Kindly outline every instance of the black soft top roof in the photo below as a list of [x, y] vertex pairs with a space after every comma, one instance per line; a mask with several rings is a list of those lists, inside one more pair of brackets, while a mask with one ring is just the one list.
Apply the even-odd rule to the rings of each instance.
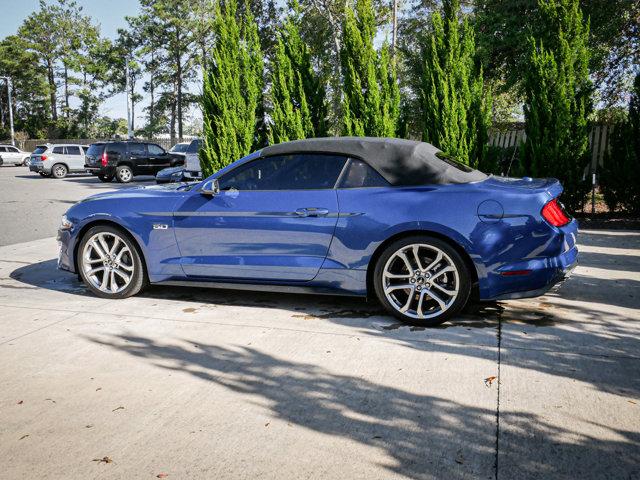
[[484, 180], [487, 176], [482, 172], [465, 167], [456, 166], [456, 162], [444, 160], [435, 155], [440, 151], [429, 143], [393, 138], [352, 137], [329, 137], [300, 140], [268, 146], [262, 150], [262, 156], [283, 155], [297, 153], [328, 153], [341, 154], [366, 161], [391, 184], [395, 186], [408, 186], [430, 184], [452, 184], [467, 183]]

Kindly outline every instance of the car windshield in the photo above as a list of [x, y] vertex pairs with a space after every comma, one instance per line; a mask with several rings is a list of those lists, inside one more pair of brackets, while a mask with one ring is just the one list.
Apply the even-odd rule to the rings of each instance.
[[104, 149], [105, 144], [93, 144], [89, 146], [89, 148], [86, 153], [88, 155], [97, 156], [101, 155]]
[[40, 154], [44, 153], [47, 149], [47, 146], [37, 146], [33, 152], [33, 154]]
[[183, 143], [178, 143], [171, 148], [170, 151], [176, 153], [183, 153], [187, 151], [189, 144]]
[[187, 153], [194, 154], [198, 153], [199, 150], [201, 146], [201, 141], [199, 140], [193, 140], [189, 145], [187, 151]]

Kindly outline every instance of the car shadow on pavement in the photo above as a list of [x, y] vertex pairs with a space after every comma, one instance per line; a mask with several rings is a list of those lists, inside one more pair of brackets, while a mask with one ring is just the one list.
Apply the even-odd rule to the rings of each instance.
[[[95, 343], [147, 361], [159, 368], [190, 375], [242, 395], [243, 401], [265, 405], [271, 418], [326, 435], [343, 438], [381, 450], [389, 460], [379, 466], [394, 474], [415, 478], [494, 478], [496, 465], [495, 409], [470, 406], [436, 396], [418, 394], [377, 383], [361, 377], [334, 373], [316, 364], [288, 360], [249, 346], [225, 346], [197, 343], [184, 339], [158, 341], [142, 336], [121, 334], [86, 338]], [[577, 437], [570, 431], [558, 426], [535, 414], [506, 411], [500, 416], [503, 423], [517, 426], [508, 432], [508, 444], [502, 447], [501, 465], [507, 465], [514, 470], [503, 478], [536, 478], [551, 475], [555, 478], [594, 478], [605, 473], [612, 478], [633, 478], [640, 470], [640, 455], [635, 447], [640, 441], [639, 433], [612, 428], [606, 438]], [[536, 449], [530, 450], [532, 437], [554, 445], [554, 458], [571, 460], [550, 462]], [[430, 351], [449, 351], [450, 346], [430, 344]], [[510, 455], [518, 461], [509, 465]]]

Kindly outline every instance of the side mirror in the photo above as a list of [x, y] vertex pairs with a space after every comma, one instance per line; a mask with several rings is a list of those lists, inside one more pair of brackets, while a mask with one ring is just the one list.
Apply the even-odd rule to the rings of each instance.
[[218, 179], [213, 179], [205, 182], [201, 188], [200, 193], [204, 195], [215, 196], [220, 193], [220, 188]]

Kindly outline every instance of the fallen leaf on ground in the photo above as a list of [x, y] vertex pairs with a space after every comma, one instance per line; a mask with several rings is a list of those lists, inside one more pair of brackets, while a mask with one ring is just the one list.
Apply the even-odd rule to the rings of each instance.
[[112, 410], [112, 412], [119, 411], [117, 410], [125, 409], [125, 407], [121, 406], [118, 407]]
[[93, 461], [99, 463], [105, 463], [110, 464], [108, 463], [113, 463], [113, 460], [109, 457], [107, 456], [102, 457], [104, 458], [96, 458], [91, 461]]
[[267, 427], [269, 426], [270, 422], [267, 422], [267, 424], [266, 422], [264, 426]]
[[96, 387], [96, 391], [98, 391], [102, 390], [102, 387], [98, 387], [97, 389]]
[[627, 400], [628, 402], [635, 405], [636, 404], [638, 404], [636, 402], [631, 400]]
[[45, 401], [50, 401], [55, 404], [56, 402], [56, 401], [50, 398], [46, 398]]
[[22, 436], [19, 440], [25, 439], [25, 438], [29, 437], [29, 434], [26, 434]]
[[158, 478], [167, 478], [169, 475], [165, 473], [159, 473], [159, 474], [155, 476]]
[[464, 457], [462, 454], [462, 450], [458, 450], [457, 454], [456, 455], [455, 462], [459, 464], [463, 464], [464, 462]]
[[16, 403], [19, 405], [23, 404], [23, 400], [21, 400]]
[[494, 381], [495, 381], [497, 377], [495, 376], [491, 376], [484, 379], [484, 382], [487, 387], [491, 386]]
[[381, 439], [382, 437], [378, 435], [374, 436], [373, 435], [372, 439]]
[[88, 425], [86, 425], [85, 428], [91, 428], [94, 426], [90, 424]]

